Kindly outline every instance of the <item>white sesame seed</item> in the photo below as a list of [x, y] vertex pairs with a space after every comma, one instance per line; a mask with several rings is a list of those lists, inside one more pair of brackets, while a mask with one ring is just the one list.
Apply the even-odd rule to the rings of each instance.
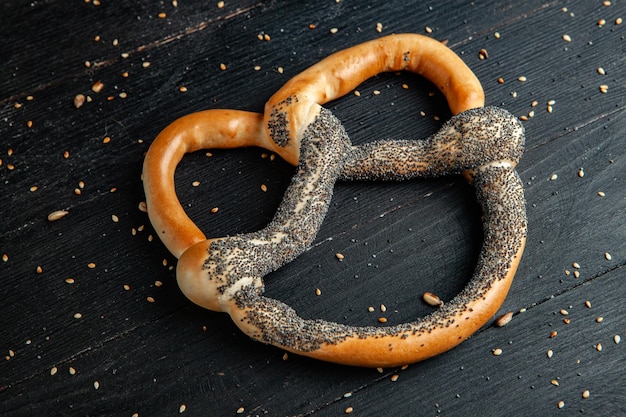
[[567, 34], [564, 34], [562, 37], [562, 39], [566, 42], [571, 42], [572, 40], [571, 36]]

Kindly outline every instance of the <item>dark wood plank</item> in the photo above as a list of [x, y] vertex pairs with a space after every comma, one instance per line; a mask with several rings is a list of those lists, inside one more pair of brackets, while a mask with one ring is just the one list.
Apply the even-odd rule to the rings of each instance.
[[[0, 176], [4, 199], [0, 232], [1, 276], [0, 347], [7, 357], [0, 365], [0, 415], [176, 415], [184, 403], [187, 415], [241, 415], [338, 415], [353, 406], [355, 415], [469, 415], [546, 415], [578, 412], [594, 415], [619, 415], [625, 408], [622, 346], [612, 336], [625, 334], [622, 273], [626, 258], [624, 139], [626, 135], [624, 25], [614, 24], [624, 13], [616, 3], [547, 1], [472, 3], [451, 0], [431, 5], [390, 1], [371, 5], [344, 1], [338, 3], [225, 1], [225, 6], [189, 0], [174, 7], [168, 2], [135, 2], [131, 4], [7, 1], [0, 5], [1, 68], [0, 89]], [[144, 199], [140, 178], [142, 157], [156, 133], [178, 116], [206, 108], [233, 108], [262, 111], [265, 100], [289, 78], [330, 53], [378, 36], [376, 22], [383, 22], [384, 32], [423, 32], [427, 26], [465, 59], [483, 82], [489, 104], [500, 105], [520, 116], [535, 112], [527, 122], [527, 151], [518, 169], [526, 185], [530, 230], [527, 250], [503, 311], [528, 310], [503, 329], [487, 327], [452, 352], [401, 371], [353, 369], [300, 358], [246, 339], [225, 316], [192, 306], [175, 287], [174, 259], [156, 238], [138, 203]], [[421, 182], [337, 184], [332, 207], [311, 251], [265, 279], [267, 294], [292, 304], [304, 317], [319, 317], [357, 325], [376, 325], [380, 313], [368, 313], [367, 307], [385, 304], [390, 325], [431, 311], [418, 298], [427, 289], [449, 300], [462, 288], [471, 273], [480, 244], [480, 216], [471, 187], [455, 177]], [[191, 217], [211, 236], [258, 230], [269, 221], [294, 170], [284, 162], [262, 157], [259, 149], [197, 153], [185, 158], [177, 173], [177, 190]], [[327, 105], [344, 123], [355, 144], [381, 138], [421, 138], [435, 131], [450, 114], [441, 95], [428, 96], [435, 87], [412, 75], [383, 74], [359, 86], [361, 97], [347, 96]], [[46, 222], [48, 212], [67, 208], [71, 214], [56, 223]], [[76, 110], [71, 101], [80, 92], [94, 99]], [[97, 95], [89, 89], [99, 79], [106, 87]], [[488, 49], [489, 59], [478, 60], [479, 49]], [[502, 357], [490, 355], [495, 346], [504, 349]], [[272, 36], [269, 42], [256, 39], [262, 32]], [[347, 255], [341, 264], [334, 257], [336, 251]], [[608, 95], [598, 91], [601, 84], [609, 85]], [[549, 100], [555, 100], [551, 114], [546, 111]], [[575, 279], [573, 262], [581, 266]]]

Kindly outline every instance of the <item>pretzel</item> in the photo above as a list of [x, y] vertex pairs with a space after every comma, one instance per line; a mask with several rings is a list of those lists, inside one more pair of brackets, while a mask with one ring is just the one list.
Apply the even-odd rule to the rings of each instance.
[[[495, 314], [505, 298], [521, 258], [526, 238], [526, 216], [522, 182], [514, 169], [523, 152], [524, 128], [510, 113], [494, 107], [483, 108], [484, 96], [479, 82], [462, 60], [441, 43], [420, 35], [405, 34], [388, 36], [335, 53], [293, 78], [267, 101], [264, 114], [227, 110], [209, 110], [182, 117], [164, 129], [151, 145], [144, 162], [143, 178], [149, 217], [158, 235], [178, 260], [176, 275], [181, 291], [193, 302], [208, 309], [228, 313], [239, 328], [253, 339], [302, 355], [322, 360], [355, 366], [382, 367], [404, 365], [431, 357], [450, 349], [469, 337]], [[429, 315], [410, 323], [384, 327], [356, 327], [320, 320], [304, 320], [287, 304], [263, 295], [263, 276], [292, 260], [307, 249], [315, 238], [329, 206], [335, 181], [353, 179], [396, 180], [461, 174], [474, 185], [483, 213], [484, 241], [474, 274], [465, 288], [457, 296]], [[186, 215], [175, 194], [173, 172], [185, 153], [204, 148], [231, 148], [240, 146], [259, 146], [275, 152], [298, 167], [273, 220], [260, 231], [233, 236], [208, 239]], [[382, 71], [408, 70], [423, 75], [441, 89], [455, 115], [435, 134], [423, 141], [387, 140], [353, 147], [341, 123], [321, 105], [348, 92], [365, 79]]]

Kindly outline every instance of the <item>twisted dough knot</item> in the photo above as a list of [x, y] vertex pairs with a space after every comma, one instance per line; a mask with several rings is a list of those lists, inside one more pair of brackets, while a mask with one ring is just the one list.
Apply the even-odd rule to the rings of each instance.
[[[178, 259], [177, 278], [183, 293], [194, 302], [211, 310], [227, 312], [239, 328], [254, 339], [300, 354], [323, 360], [352, 365], [381, 367], [412, 363], [446, 351], [466, 339], [493, 316], [506, 296], [522, 254], [526, 237], [526, 217], [522, 183], [514, 169], [523, 151], [524, 133], [521, 124], [508, 112], [494, 107], [482, 108], [484, 100], [480, 83], [460, 59], [442, 44], [421, 35], [392, 35], [336, 53], [293, 78], [268, 101], [264, 115], [230, 110], [210, 110], [186, 116], [174, 122], [159, 134], [146, 156], [143, 178], [150, 220], [163, 241]], [[483, 211], [484, 241], [474, 274], [463, 291], [434, 313], [410, 323], [387, 327], [356, 327], [320, 320], [303, 320], [287, 304], [263, 296], [263, 276], [299, 256], [314, 240], [329, 206], [335, 181], [339, 179], [396, 180], [462, 174], [475, 185], [477, 198]], [[273, 220], [262, 231], [208, 240], [185, 214], [174, 192], [174, 169], [185, 153], [204, 148], [249, 146], [254, 145], [272, 150], [298, 167]], [[435, 134], [422, 141], [390, 140], [352, 146], [340, 122], [320, 104], [345, 94], [365, 79], [381, 71], [394, 71], [405, 69], [422, 74], [439, 87], [456, 115]]]

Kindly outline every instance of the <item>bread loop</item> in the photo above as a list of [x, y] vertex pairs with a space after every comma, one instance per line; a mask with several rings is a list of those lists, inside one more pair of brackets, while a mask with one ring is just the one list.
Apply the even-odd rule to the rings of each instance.
[[[267, 102], [264, 115], [233, 110], [209, 110], [184, 117], [169, 125], [155, 140], [145, 158], [143, 176], [149, 217], [157, 233], [171, 252], [178, 258], [177, 278], [182, 291], [192, 301], [211, 310], [228, 312], [238, 327], [252, 338], [295, 353], [327, 361], [351, 365], [377, 367], [403, 365], [431, 357], [450, 349], [465, 340], [492, 317], [504, 301], [523, 252], [526, 236], [526, 220], [523, 187], [515, 169], [523, 150], [524, 132], [520, 123], [506, 111], [494, 107], [482, 108], [484, 99], [479, 81], [458, 57], [444, 45], [423, 35], [390, 35], [335, 53], [292, 79]], [[397, 180], [462, 174], [474, 184], [483, 212], [484, 241], [474, 274], [465, 289], [452, 300], [431, 314], [410, 323], [385, 327], [356, 327], [320, 320], [304, 320], [293, 309], [280, 301], [263, 296], [263, 276], [294, 259], [307, 249], [315, 238], [329, 206], [335, 181], [339, 179]], [[298, 168], [272, 221], [262, 231], [208, 240], [186, 215], [174, 192], [174, 169], [185, 153], [204, 148], [231, 148], [240, 146], [259, 146], [275, 152]], [[389, 140], [353, 147], [340, 122], [320, 105], [350, 91], [364, 80], [380, 72], [407, 70], [422, 74], [441, 89], [455, 115], [435, 134], [423, 141]]]

